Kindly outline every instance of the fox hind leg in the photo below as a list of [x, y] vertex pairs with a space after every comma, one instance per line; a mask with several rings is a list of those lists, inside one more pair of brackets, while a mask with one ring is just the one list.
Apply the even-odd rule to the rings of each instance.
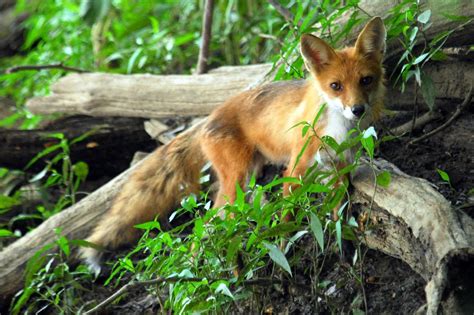
[[[243, 188], [246, 182], [249, 171], [252, 166], [252, 162], [254, 154], [254, 149], [248, 145], [236, 138], [227, 138], [215, 140], [211, 136], [203, 140], [202, 145], [204, 153], [211, 162], [214, 169], [217, 175], [219, 183], [219, 190], [215, 198], [214, 207], [220, 207], [226, 204], [226, 202], [234, 203], [236, 196], [236, 184]], [[224, 214], [220, 213], [221, 217]]]

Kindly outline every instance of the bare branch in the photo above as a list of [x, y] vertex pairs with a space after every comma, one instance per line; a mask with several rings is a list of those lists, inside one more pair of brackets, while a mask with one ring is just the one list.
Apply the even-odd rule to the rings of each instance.
[[[292, 13], [286, 8], [279, 3], [278, 0], [268, 0], [268, 4], [269, 3], [274, 7], [277, 12], [283, 16], [288, 23], [293, 24], [294, 22], [294, 17]], [[301, 26], [301, 21], [299, 21], [297, 22], [298, 26]]]
[[408, 143], [408, 145], [411, 145], [418, 142], [428, 138], [439, 132], [443, 130], [451, 124], [461, 113], [464, 108], [469, 104], [470, 104], [472, 97], [472, 92], [473, 88], [472, 83], [465, 98], [462, 104], [460, 104], [457, 108], [455, 112], [444, 124], [420, 137], [413, 140]]
[[207, 72], [207, 68], [209, 55], [209, 49], [211, 37], [212, 24], [213, 16], [214, 0], [206, 0], [204, 10], [202, 28], [202, 39], [198, 61], [197, 65], [196, 74], [202, 74]]
[[6, 69], [5, 73], [8, 74], [17, 72], [22, 71], [28, 71], [33, 70], [37, 71], [45, 69], [59, 69], [72, 72], [85, 73], [91, 72], [90, 71], [83, 69], [74, 67], [66, 66], [61, 63], [55, 63], [57, 64], [41, 65], [26, 65], [10, 67], [11, 68]]

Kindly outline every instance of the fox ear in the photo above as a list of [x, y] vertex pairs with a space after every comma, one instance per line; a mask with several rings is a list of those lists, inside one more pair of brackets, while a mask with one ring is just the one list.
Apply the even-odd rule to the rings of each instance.
[[359, 35], [355, 45], [357, 52], [363, 55], [369, 55], [377, 58], [381, 63], [386, 47], [385, 43], [386, 37], [386, 30], [382, 20], [380, 17], [373, 17], [367, 24], [364, 28]]
[[306, 68], [310, 71], [313, 70], [317, 71], [321, 70], [324, 66], [330, 63], [331, 59], [335, 57], [335, 53], [333, 49], [325, 42], [321, 39], [317, 37], [310, 34], [303, 34], [301, 38], [301, 44], [300, 46], [301, 54], [304, 60]]

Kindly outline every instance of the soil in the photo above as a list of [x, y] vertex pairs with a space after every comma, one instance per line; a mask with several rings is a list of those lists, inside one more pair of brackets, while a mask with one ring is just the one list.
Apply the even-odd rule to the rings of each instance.
[[[410, 175], [423, 178], [435, 185], [440, 193], [451, 202], [454, 207], [461, 209], [474, 218], [474, 105], [467, 109], [460, 117], [444, 130], [423, 141], [419, 142], [412, 146], [406, 146], [410, 138], [406, 137], [387, 142], [381, 145], [379, 155], [395, 164], [403, 171]], [[423, 130], [415, 131], [412, 138], [417, 137], [436, 128], [444, 122], [436, 121], [426, 126]], [[444, 171], [449, 175], [450, 183], [443, 181], [436, 169]], [[443, 113], [443, 117], [449, 117], [452, 113]]]
[[[300, 246], [306, 248], [294, 273], [295, 279], [307, 283], [308, 287], [291, 287], [271, 286], [255, 288], [253, 301], [235, 307], [232, 312], [250, 314], [256, 313], [277, 314], [363, 314], [414, 314], [425, 302], [424, 289], [425, 281], [406, 264], [398, 259], [367, 249], [361, 249], [365, 255], [362, 267], [352, 265], [353, 250], [350, 243], [345, 244], [344, 259], [336, 252], [329, 255], [317, 279], [317, 284], [311, 282], [313, 274], [309, 271], [314, 263], [311, 246], [316, 245], [310, 239], [303, 237]], [[410, 138], [406, 137], [384, 143], [380, 147], [378, 156], [388, 160], [410, 175], [420, 177], [430, 181], [456, 207], [474, 217], [474, 199], [473, 195], [474, 181], [474, 113], [471, 108], [445, 130], [413, 146], [406, 146], [409, 140], [441, 125], [444, 121], [435, 121], [421, 130], [415, 131]], [[107, 313], [118, 314], [149, 314], [159, 312], [159, 303], [142, 288], [133, 291], [116, 305], [109, 308]], [[90, 289], [90, 293], [82, 297], [85, 301], [102, 301], [116, 290], [102, 287], [103, 280], [99, 279]], [[442, 170], [450, 176], [450, 183], [443, 181], [436, 169]], [[396, 125], [410, 118], [410, 114], [391, 123]], [[269, 265], [267, 269], [271, 272], [273, 266]], [[450, 113], [445, 113], [444, 117], [449, 117]]]

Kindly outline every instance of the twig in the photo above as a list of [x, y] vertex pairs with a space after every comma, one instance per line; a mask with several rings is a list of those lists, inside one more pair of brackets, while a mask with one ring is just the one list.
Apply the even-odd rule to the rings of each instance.
[[410, 132], [410, 138], [414, 130], [416, 122], [416, 118], [418, 114], [418, 100], [417, 93], [418, 95], [417, 88], [417, 82], [418, 81], [414, 80], [414, 108], [412, 120]]
[[455, 112], [449, 119], [449, 120], [439, 127], [429, 132], [424, 135], [409, 142], [408, 145], [411, 145], [418, 142], [428, 138], [439, 132], [443, 130], [451, 124], [461, 113], [464, 108], [469, 104], [470, 104], [472, 97], [472, 92], [473, 88], [472, 83], [465, 98], [463, 102], [457, 107]]
[[202, 28], [202, 40], [198, 60], [196, 71], [196, 74], [202, 74], [207, 72], [207, 67], [209, 55], [209, 50], [211, 34], [213, 16], [214, 0], [206, 0], [204, 10]]
[[61, 63], [55, 63], [57, 64], [41, 65], [30, 65], [14, 66], [7, 69], [5, 71], [6, 74], [9, 74], [21, 71], [25, 71], [34, 70], [36, 71], [46, 69], [61, 69], [67, 71], [82, 73], [86, 73], [90, 71], [79, 68], [74, 67], [66, 66]]
[[[275, 9], [279, 14], [281, 14], [288, 23], [293, 24], [294, 22], [294, 17], [292, 13], [287, 9], [281, 5], [278, 1], [279, 0], [268, 0], [268, 4], [269, 2]], [[303, 22], [299, 21], [297, 23], [298, 26], [301, 26]]]
[[391, 134], [397, 136], [401, 136], [406, 133], [410, 131], [411, 129], [415, 130], [420, 128], [432, 121], [437, 119], [441, 116], [439, 112], [435, 111], [429, 111], [416, 118], [416, 121], [414, 126], [413, 127], [413, 122], [412, 120], [408, 122], [389, 130]]
[[[144, 286], [155, 285], [167, 282], [169, 283], [184, 282], [200, 282], [205, 278], [190, 277], [192, 278], [175, 277], [163, 278], [165, 277], [160, 277], [155, 279], [150, 280], [138, 281], [133, 280], [123, 286], [118, 290], [106, 299], [90, 310], [85, 312], [84, 314], [90, 314], [95, 313], [103, 309], [110, 304], [119, 297], [128, 291], [136, 287], [140, 286]], [[242, 285], [247, 286], [257, 285], [260, 286], [266, 286], [274, 284], [284, 284], [282, 285], [294, 284], [302, 287], [306, 287], [306, 284], [300, 283], [294, 283], [290, 281], [281, 279], [273, 278], [259, 278], [261, 279], [246, 280], [242, 282]], [[206, 279], [210, 283], [220, 281], [229, 281], [229, 279]]]

